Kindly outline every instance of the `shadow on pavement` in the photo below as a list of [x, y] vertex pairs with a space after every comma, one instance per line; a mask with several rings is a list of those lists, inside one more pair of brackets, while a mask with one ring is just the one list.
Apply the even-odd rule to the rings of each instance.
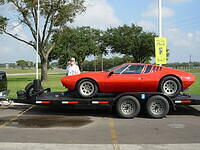
[[[23, 116], [28, 115], [39, 115], [37, 116], [46, 115], [51, 115], [70, 116], [79, 116], [98, 117], [104, 117], [119, 118], [117, 114], [113, 111], [112, 111], [111, 107], [102, 107], [98, 106], [94, 107], [86, 106], [71, 106], [65, 107], [67, 106], [57, 107], [37, 106], [35, 107], [24, 114]], [[170, 116], [177, 115], [185, 115], [200, 116], [200, 111], [196, 109], [192, 106], [177, 106], [177, 110], [175, 111], [170, 111], [168, 115], [172, 115]], [[21, 111], [29, 107], [28, 105], [26, 106], [22, 105], [20, 106], [14, 106], [6, 108], [6, 109], [21, 110]], [[148, 118], [145, 112], [145, 110], [141, 110], [140, 114], [137, 116], [140, 118]]]

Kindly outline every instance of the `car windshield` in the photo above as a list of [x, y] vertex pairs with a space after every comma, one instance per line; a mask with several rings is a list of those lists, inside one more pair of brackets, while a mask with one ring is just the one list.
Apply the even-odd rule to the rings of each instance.
[[127, 64], [123, 64], [112, 68], [105, 72], [108, 72], [113, 71], [114, 74], [140, 74], [142, 70], [144, 67], [144, 65], [135, 65]]
[[120, 68], [120, 66], [124, 66], [122, 65], [124, 64], [113, 67], [109, 69], [105, 69], [104, 72], [108, 72], [113, 71], [118, 68]]

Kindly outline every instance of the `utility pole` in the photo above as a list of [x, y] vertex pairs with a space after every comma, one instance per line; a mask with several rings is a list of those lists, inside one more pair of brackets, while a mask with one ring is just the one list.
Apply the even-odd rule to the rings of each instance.
[[192, 59], [192, 56], [190, 54], [189, 63], [189, 71], [190, 73]]

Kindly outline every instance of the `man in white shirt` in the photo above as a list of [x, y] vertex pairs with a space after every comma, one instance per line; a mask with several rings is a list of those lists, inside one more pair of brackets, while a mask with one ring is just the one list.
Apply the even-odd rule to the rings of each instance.
[[68, 76], [80, 74], [80, 71], [78, 65], [76, 65], [75, 60], [76, 59], [72, 57], [71, 59], [70, 57], [70, 64], [67, 66], [66, 71], [66, 75]]

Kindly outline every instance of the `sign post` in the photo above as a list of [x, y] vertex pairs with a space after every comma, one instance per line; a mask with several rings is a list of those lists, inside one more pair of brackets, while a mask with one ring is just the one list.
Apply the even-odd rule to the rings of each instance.
[[156, 64], [160, 64], [160, 65], [162, 64], [166, 64], [167, 62], [167, 42], [166, 38], [162, 38], [156, 37], [155, 40], [155, 52], [156, 60]]
[[163, 38], [162, 31], [162, 0], [158, 0], [158, 8], [159, 24], [159, 37], [156, 37], [155, 40], [155, 48], [156, 64], [157, 64], [161, 66], [163, 65], [161, 64], [167, 64], [167, 42], [166, 38]]

